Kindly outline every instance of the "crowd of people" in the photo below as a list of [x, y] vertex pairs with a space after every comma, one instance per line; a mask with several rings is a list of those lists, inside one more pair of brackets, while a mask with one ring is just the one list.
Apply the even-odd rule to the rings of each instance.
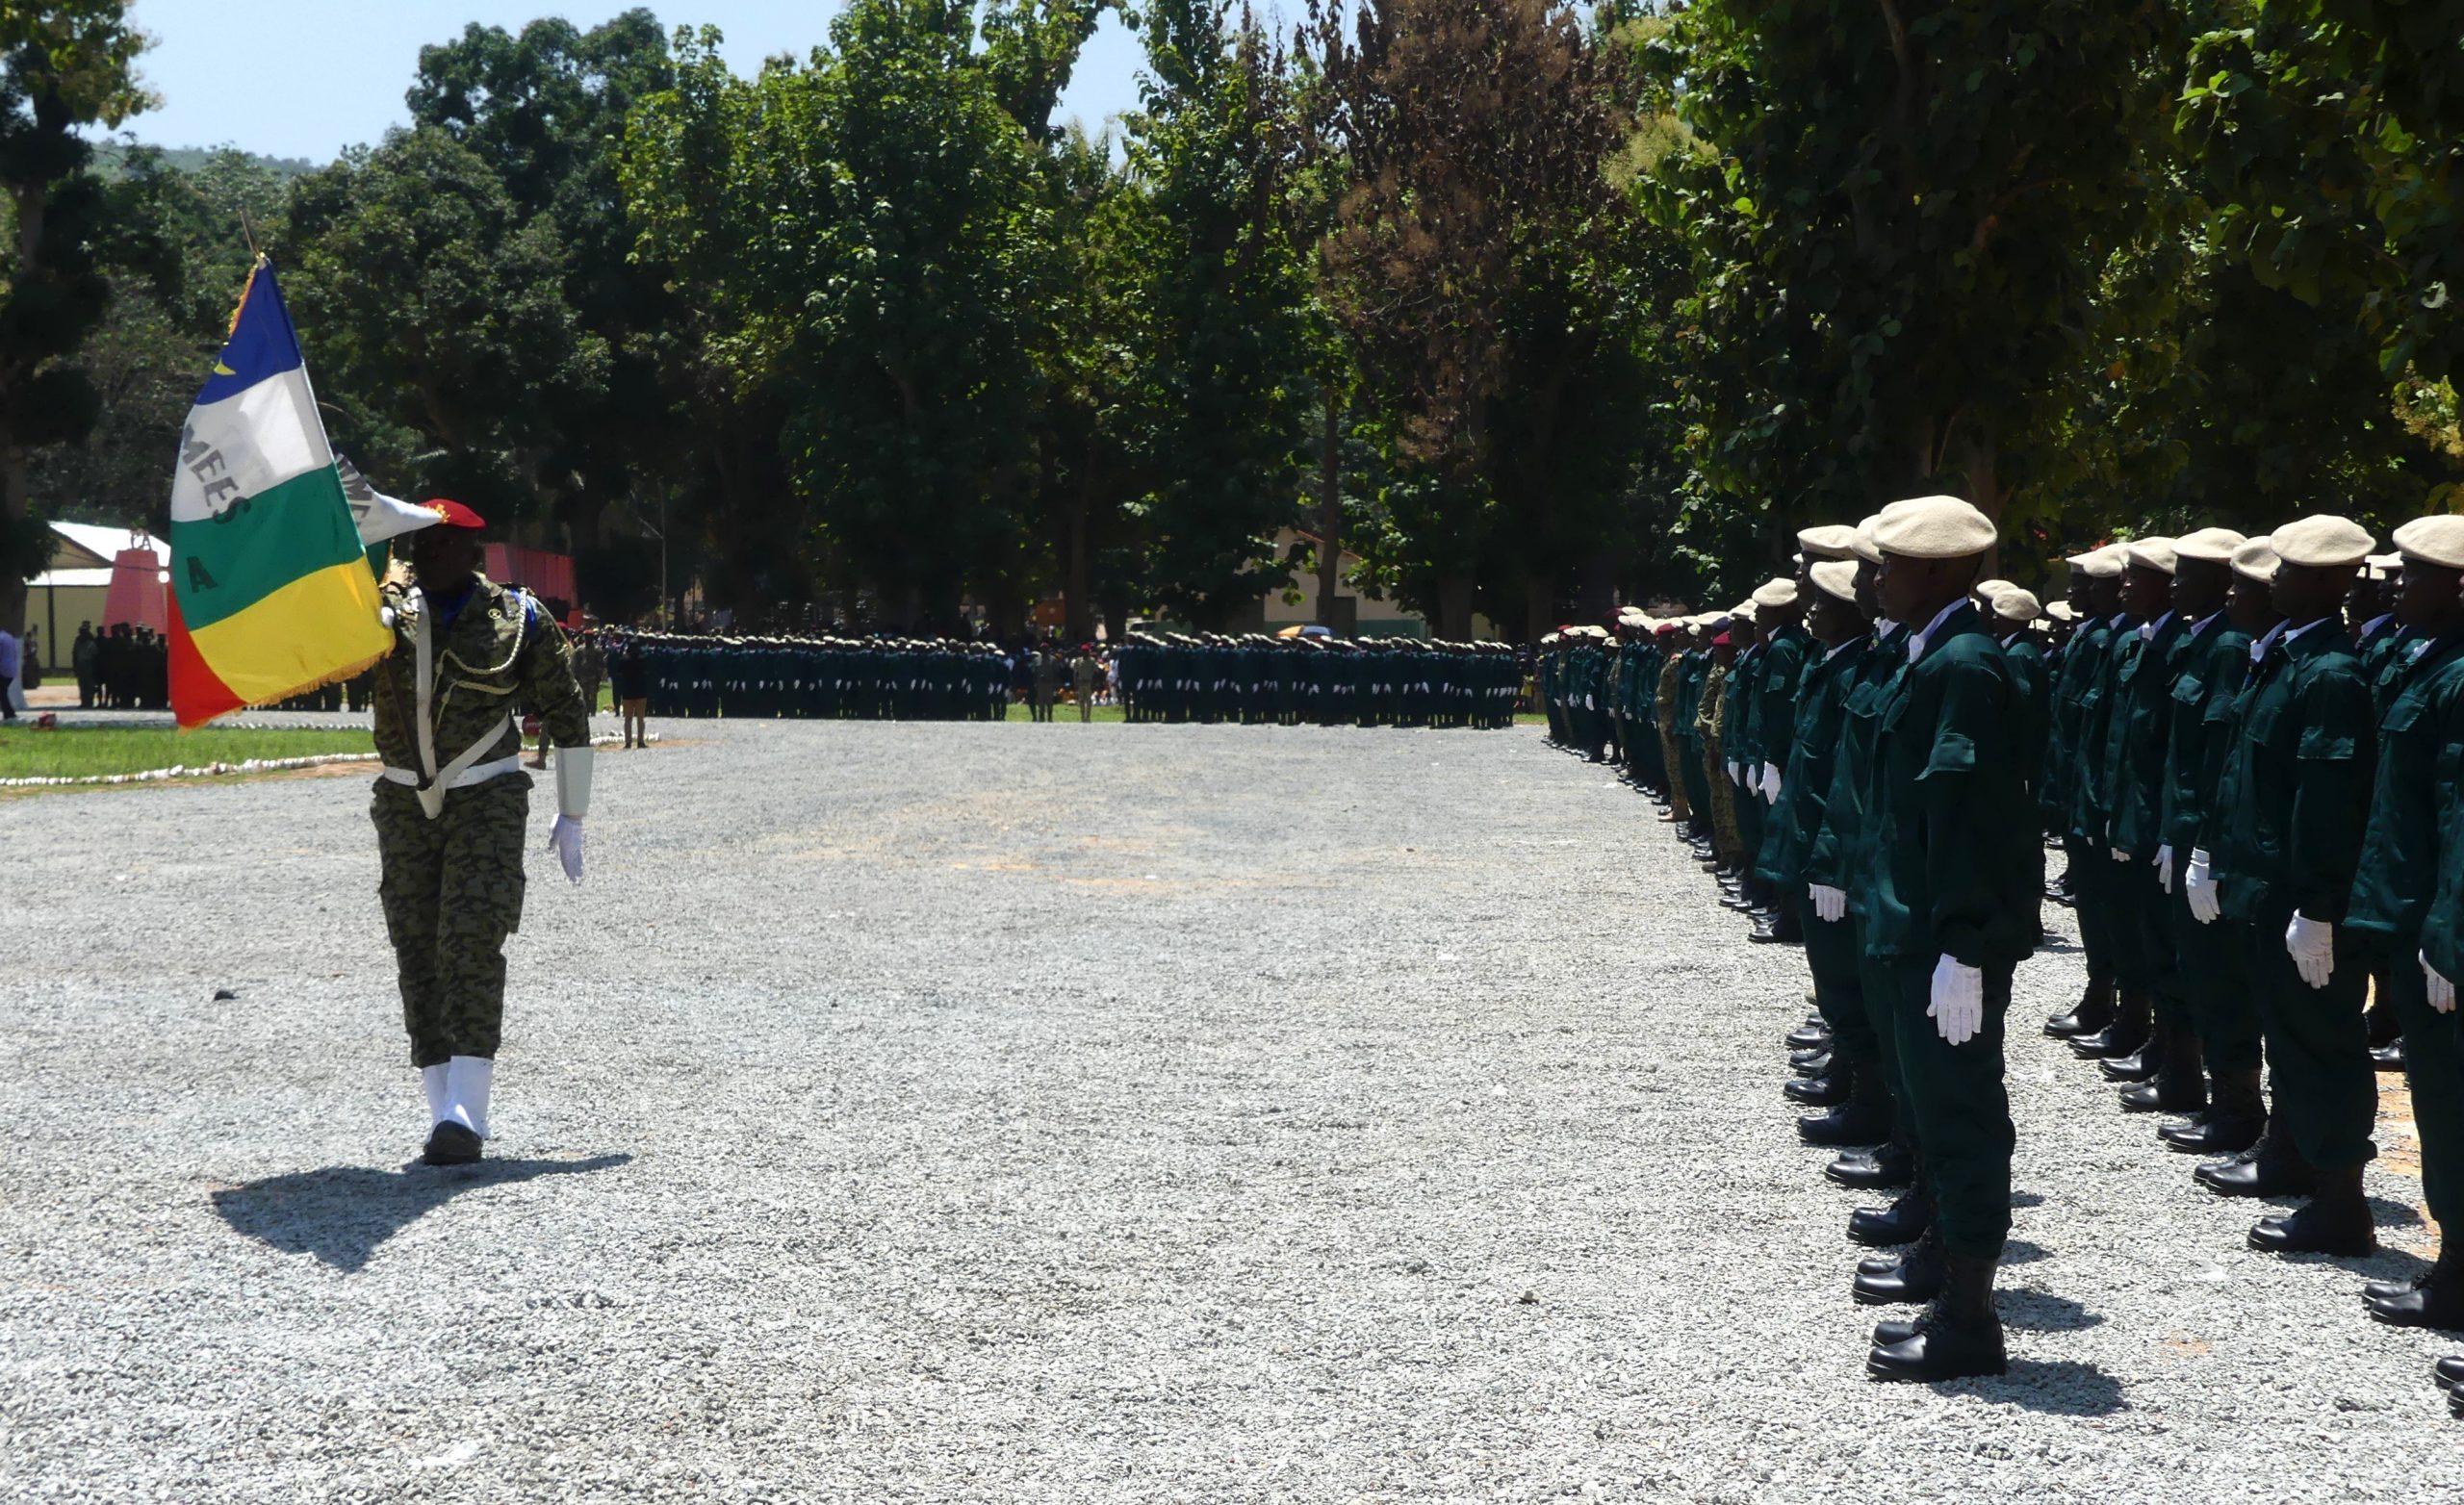
[[69, 664], [78, 685], [80, 708], [161, 710], [168, 708], [168, 639], [148, 626], [120, 622], [98, 633], [90, 622], [83, 622], [71, 644]]
[[1314, 636], [1133, 634], [1117, 654], [1117, 671], [1127, 720], [1138, 721], [1335, 726], [1497, 728], [1512, 725], [1523, 677], [1520, 658], [1502, 642], [1467, 643], [1395, 637], [1348, 639]]
[[603, 658], [621, 703], [637, 700], [649, 717], [973, 721], [1005, 719], [1010, 704], [1011, 661], [996, 645], [964, 641], [873, 638], [685, 635], [652, 631], [611, 630], [586, 635]]
[[[2155, 1142], [2203, 1160], [2192, 1179], [2219, 1197], [2300, 1199], [2247, 1231], [2259, 1251], [2360, 1257], [2376, 1247], [2362, 1168], [2375, 1156], [2376, 1068], [2407, 1072], [2428, 1212], [2443, 1231], [2464, 1217], [2464, 1058], [2453, 1005], [2464, 947], [2464, 517], [2429, 516], [2395, 529], [2390, 553], [2353, 521], [2315, 514], [2255, 538], [2219, 527], [2115, 543], [2070, 557], [2061, 601], [1980, 574], [1998, 542], [1992, 523], [1964, 501], [1928, 497], [1799, 534], [1795, 570], [1729, 610], [1564, 628], [1543, 643], [1538, 677], [1553, 740], [1646, 790], [1762, 943], [1802, 943], [1817, 1014], [1788, 1035], [1801, 1137], [1834, 1151], [1829, 1180], [1899, 1195], [1851, 1215], [1848, 1237], [1880, 1249], [1854, 1276], [1860, 1303], [1921, 1303], [1918, 1315], [1877, 1327], [1867, 1367], [1876, 1378], [1926, 1380], [2003, 1372], [2006, 1352], [1991, 1292], [2009, 1220], [2014, 1127], [2004, 1085], [2004, 1028], [2015, 966], [2042, 944], [2044, 898], [2071, 906], [2087, 965], [2084, 994], [2043, 1027], [2118, 1085], [2119, 1111], [2166, 1116]], [[2367, 1284], [2357, 1294], [2381, 1323], [2464, 1330], [2464, 1252], [2448, 1238], [2419, 1279]], [[2464, 1358], [2448, 1358], [2434, 1375], [2464, 1416]], [[2395, 1041], [2374, 1052], [2371, 996]], [[2066, 870], [2044, 882], [2048, 848]]]

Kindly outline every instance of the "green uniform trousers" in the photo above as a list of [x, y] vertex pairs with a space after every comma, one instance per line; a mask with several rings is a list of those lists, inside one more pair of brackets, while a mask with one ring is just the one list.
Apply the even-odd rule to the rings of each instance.
[[1897, 1044], [1898, 1022], [1895, 999], [1896, 982], [1892, 960], [1865, 953], [1862, 942], [1867, 927], [1862, 918], [1852, 913], [1845, 923], [1852, 929], [1858, 949], [1859, 996], [1865, 1008], [1866, 1023], [1873, 1032], [1885, 1084], [1892, 1101], [1897, 1136], [1912, 1146], [1916, 1144], [1916, 1123], [1906, 1108], [1907, 1098], [1902, 1062]]
[[2375, 1078], [2362, 1014], [2368, 982], [2366, 949], [2355, 931], [2337, 927], [2333, 973], [2326, 987], [2313, 988], [2301, 979], [2284, 944], [2292, 907], [2271, 905], [2245, 929], [2246, 965], [2272, 1074], [2274, 1115], [2291, 1134], [2295, 1147], [2314, 1167], [2337, 1168], [2365, 1163], [2374, 1157]]
[[2387, 978], [2388, 996], [2401, 1022], [2406, 1074], [2421, 1148], [2426, 1205], [2444, 1237], [2464, 1241], [2464, 1035], [2459, 1035], [2456, 1015], [2438, 1013], [2428, 1006], [2426, 981], [2418, 961], [2419, 935], [2398, 936], [2393, 944]]
[[1816, 1009], [1830, 1028], [1834, 1060], [1862, 1065], [1880, 1061], [1879, 1042], [1862, 992], [1857, 927], [1851, 918], [1826, 923], [1811, 913], [1809, 905], [1802, 906], [1805, 953], [1814, 984]]
[[2127, 910], [2130, 894], [2129, 866], [2114, 861], [2107, 847], [2082, 844], [2075, 849], [2070, 868], [2082, 944], [2092, 975], [2113, 977], [2118, 984], [2139, 988], [2149, 985], [2148, 970], [2138, 943], [2138, 930]]
[[[1761, 848], [1766, 806], [1761, 797], [1731, 779], [1730, 783], [1735, 805], [1735, 820], [1744, 862], [1751, 867]], [[1721, 772], [1724, 778], [1727, 771], [1724, 767]]]
[[530, 779], [512, 775], [449, 793], [441, 816], [427, 820], [411, 787], [389, 782], [378, 784], [371, 807], [380, 854], [380, 899], [397, 961], [400, 995], [415, 1067], [442, 1064], [453, 1056], [495, 1057], [500, 1041], [505, 979], [504, 939], [519, 927], [525, 888], [524, 855]]
[[1898, 1056], [1904, 1091], [1899, 1108], [1911, 1120], [1937, 1205], [1937, 1217], [1945, 1249], [1954, 1255], [1998, 1259], [2011, 1225], [2011, 1165], [2016, 1139], [2005, 1083], [2004, 1039], [2015, 968], [2013, 963], [1989, 964], [1983, 971], [1983, 1022], [1976, 1035], [1957, 1047], [1945, 1042], [1928, 1010], [1938, 957], [1887, 957]]
[[2176, 970], [2190, 1019], [2200, 1038], [2204, 1064], [2210, 1075], [2259, 1068], [2262, 1063], [2262, 1037], [2257, 1012], [2246, 982], [2248, 942], [2242, 923], [2223, 918], [2200, 925], [2189, 910], [2187, 884], [2178, 876], [2168, 907], [2178, 964]]
[[[2157, 1018], [2175, 1023], [2188, 1023], [2169, 913], [2173, 898], [2161, 887], [2153, 862], [2116, 863], [2108, 855], [2111, 909], [2107, 912], [2127, 937], [2117, 958], [2118, 983], [2153, 992]], [[2175, 887], [2184, 886], [2177, 873]]]

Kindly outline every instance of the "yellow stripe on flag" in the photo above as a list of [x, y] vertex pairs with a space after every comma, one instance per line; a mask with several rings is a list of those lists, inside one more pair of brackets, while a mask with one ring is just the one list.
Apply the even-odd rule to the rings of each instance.
[[250, 705], [287, 698], [307, 688], [357, 674], [392, 650], [394, 634], [377, 620], [381, 604], [373, 578], [364, 560], [356, 559], [304, 575], [271, 592], [244, 610], [190, 633], [202, 661], [236, 695]]

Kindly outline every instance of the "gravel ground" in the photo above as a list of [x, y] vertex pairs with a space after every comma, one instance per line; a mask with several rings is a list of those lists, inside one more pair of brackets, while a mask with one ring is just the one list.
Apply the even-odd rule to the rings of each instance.
[[1751, 946], [1633, 792], [1544, 746], [1537, 732], [679, 723], [669, 746], [603, 758], [588, 886], [573, 890], [536, 856], [488, 1166], [452, 1172], [404, 1165], [425, 1126], [391, 991], [361, 776], [49, 796], [0, 807], [18, 963], [1, 1052], [0, 1496], [198, 1500], [704, 1498], [989, 1501], [1445, 1499], [2417, 1501], [2464, 1493], [2464, 1460], [2427, 1368], [2450, 1341], [2369, 1324], [2358, 1282], [2420, 1267], [2416, 1183], [2376, 1173], [2391, 1249], [2370, 1262], [2275, 1261], [2242, 1247], [2252, 1208], [2213, 1200], [2034, 1025], [2078, 985], [2067, 952], [2022, 969], [2014, 1056], [2022, 1196], [2003, 1299], [2015, 1362], [2008, 1378], [1917, 1390], [1868, 1383], [1845, 1213], [1782, 1106], [1780, 1035], [1804, 1014], [1801, 954]]

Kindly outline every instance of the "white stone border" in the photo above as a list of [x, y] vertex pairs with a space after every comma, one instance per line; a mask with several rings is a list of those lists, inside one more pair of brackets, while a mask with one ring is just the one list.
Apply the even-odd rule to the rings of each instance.
[[[185, 778], [295, 770], [341, 763], [376, 762], [379, 756], [373, 752], [343, 752], [273, 759], [248, 759], [193, 766], [180, 765], [117, 775], [0, 778], [0, 789], [15, 788], [121, 785]], [[318, 728], [251, 725], [244, 725], [226, 729], [314, 730]], [[623, 739], [617, 734], [602, 734], [592, 737], [592, 747], [617, 743]], [[648, 741], [661, 740], [657, 734], [648, 734]]]

